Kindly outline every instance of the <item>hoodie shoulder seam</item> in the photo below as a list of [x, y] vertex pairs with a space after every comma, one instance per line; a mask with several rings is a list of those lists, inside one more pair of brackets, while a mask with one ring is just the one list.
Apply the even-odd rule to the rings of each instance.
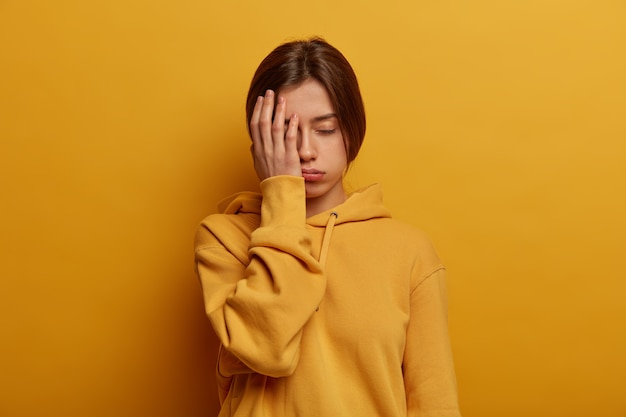
[[417, 282], [415, 286], [411, 291], [411, 295], [426, 281], [431, 277], [435, 275], [438, 271], [443, 270], [445, 270], [445, 266], [442, 264], [438, 264], [428, 272], [423, 275]]

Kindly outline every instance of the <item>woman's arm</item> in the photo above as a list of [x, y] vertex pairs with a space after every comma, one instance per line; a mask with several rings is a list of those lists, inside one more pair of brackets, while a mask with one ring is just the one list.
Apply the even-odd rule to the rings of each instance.
[[409, 417], [460, 417], [458, 406], [456, 380], [448, 332], [447, 313], [447, 296], [445, 282], [445, 270], [443, 266], [439, 266], [418, 281], [410, 296], [410, 315], [403, 368]]
[[324, 294], [326, 283], [321, 266], [311, 253], [311, 239], [305, 225], [305, 200], [304, 179], [293, 176], [274, 176], [260, 183], [263, 196], [261, 224], [251, 235], [248, 250], [249, 264], [242, 264], [227, 246], [248, 245], [248, 242], [229, 242], [226, 233], [218, 233], [220, 216], [207, 219], [198, 230], [196, 240], [196, 268], [202, 284], [206, 310], [215, 331], [224, 347], [255, 372], [274, 377], [290, 375], [297, 365], [302, 328], [314, 312]]

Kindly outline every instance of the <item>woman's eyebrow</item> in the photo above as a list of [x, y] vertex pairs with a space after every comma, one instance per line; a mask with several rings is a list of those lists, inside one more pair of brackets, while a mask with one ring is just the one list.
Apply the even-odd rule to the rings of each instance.
[[337, 118], [337, 115], [334, 113], [329, 113], [327, 114], [326, 114], [319, 116], [313, 118], [312, 121], [317, 122], [326, 120], [334, 118]]
[[[312, 119], [312, 122], [318, 122], [328, 120], [328, 119], [337, 118], [337, 117], [336, 113], [330, 113], [318, 116], [317, 116]], [[285, 119], [285, 124], [289, 124], [290, 120], [291, 119]]]

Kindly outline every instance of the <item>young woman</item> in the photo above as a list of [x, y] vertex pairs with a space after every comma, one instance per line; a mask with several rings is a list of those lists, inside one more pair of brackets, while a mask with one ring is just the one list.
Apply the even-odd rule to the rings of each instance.
[[381, 191], [377, 184], [349, 194], [343, 186], [343, 174], [358, 152], [365, 134], [365, 113], [356, 77], [344, 55], [320, 38], [285, 43], [266, 56], [254, 75], [247, 99], [247, 116], [255, 168], [260, 180], [261, 194], [245, 192], [221, 202], [221, 213], [207, 217], [198, 228], [195, 244], [197, 272], [202, 284], [207, 315], [221, 343], [217, 367], [221, 416], [321, 417], [328, 416], [404, 416], [459, 417], [455, 377], [447, 329], [447, 312], [444, 268], [428, 239], [422, 233], [391, 218], [389, 211], [383, 206]]

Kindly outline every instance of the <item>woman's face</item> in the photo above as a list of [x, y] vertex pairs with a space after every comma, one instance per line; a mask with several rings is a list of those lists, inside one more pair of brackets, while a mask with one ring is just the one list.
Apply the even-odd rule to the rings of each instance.
[[329, 209], [345, 201], [346, 197], [342, 182], [344, 173], [347, 166], [347, 157], [343, 137], [335, 110], [326, 89], [317, 80], [309, 79], [301, 84], [280, 89], [277, 94], [286, 99], [286, 114], [288, 118], [295, 113], [299, 117], [297, 146], [300, 159], [302, 174], [305, 180], [307, 204], [307, 217]]

